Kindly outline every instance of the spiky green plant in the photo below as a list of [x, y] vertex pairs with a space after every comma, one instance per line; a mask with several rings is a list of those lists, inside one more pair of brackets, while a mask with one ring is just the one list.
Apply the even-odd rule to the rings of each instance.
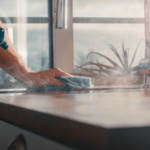
[[[135, 50], [134, 54], [130, 63], [129, 62], [129, 48], [125, 48], [124, 43], [123, 41], [122, 44], [122, 54], [120, 55], [114, 46], [110, 44], [108, 45], [109, 47], [113, 52], [115, 54], [121, 65], [121, 66], [114, 61], [108, 57], [100, 53], [96, 52], [91, 52], [87, 55], [87, 59], [88, 59], [90, 55], [94, 54], [102, 57], [112, 64], [112, 66], [105, 65], [101, 63], [97, 60], [97, 63], [90, 61], [88, 61], [84, 64], [80, 66], [76, 66], [76, 69], [81, 69], [84, 73], [84, 75], [92, 76], [93, 77], [110, 76], [128, 76], [132, 74], [137, 74], [138, 70], [138, 66], [136, 66], [132, 67], [133, 63], [135, 59], [136, 53], [137, 55], [138, 48], [142, 40], [143, 39], [141, 39], [138, 44]], [[90, 66], [91, 68], [88, 67]]]

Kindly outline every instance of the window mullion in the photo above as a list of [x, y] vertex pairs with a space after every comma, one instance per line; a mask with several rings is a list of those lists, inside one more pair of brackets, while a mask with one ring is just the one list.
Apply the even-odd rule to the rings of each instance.
[[138, 24], [145, 23], [145, 22], [144, 18], [97, 18], [91, 17], [93, 18], [79, 17], [74, 17], [73, 19], [73, 23], [133, 23]]

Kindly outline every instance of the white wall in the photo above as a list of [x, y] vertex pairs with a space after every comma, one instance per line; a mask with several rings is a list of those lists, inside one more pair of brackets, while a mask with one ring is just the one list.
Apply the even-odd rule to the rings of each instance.
[[[72, 4], [72, 0], [67, 0], [68, 4], [67, 3], [68, 13], [67, 29], [57, 29], [55, 28], [54, 32], [55, 36], [54, 45], [54, 67], [58, 67], [63, 70], [70, 73], [72, 72], [74, 67], [73, 54], [73, 25]], [[56, 24], [56, 13], [54, 13], [54, 19], [53, 19], [55, 26]], [[57, 0], [54, 0], [54, 8], [56, 8], [57, 4]]]

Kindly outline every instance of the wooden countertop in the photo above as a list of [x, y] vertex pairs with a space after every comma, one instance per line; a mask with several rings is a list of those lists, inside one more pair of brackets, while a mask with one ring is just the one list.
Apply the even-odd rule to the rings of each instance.
[[108, 149], [123, 150], [128, 150], [132, 149], [141, 150], [146, 150], [150, 148], [150, 141], [149, 143], [150, 135], [150, 93], [142, 90], [137, 90], [113, 91], [107, 90], [109, 91], [101, 91], [86, 93], [76, 93], [72, 94], [56, 93], [16, 94], [15, 93], [9, 94], [0, 94], [0, 119], [13, 124], [51, 139], [78, 149], [104, 150]]

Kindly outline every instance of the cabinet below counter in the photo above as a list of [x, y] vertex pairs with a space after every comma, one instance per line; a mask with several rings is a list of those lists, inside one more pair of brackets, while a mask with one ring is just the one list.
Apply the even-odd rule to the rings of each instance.
[[46, 138], [40, 136], [31, 132], [25, 130], [15, 126], [2, 121], [0, 121], [0, 149], [3, 150], [73, 150], [73, 149], [50, 140]]
[[101, 91], [86, 93], [79, 93], [77, 92], [73, 94], [57, 93], [16, 94], [0, 94], [0, 144], [0, 149], [6, 149], [6, 147], [10, 146], [13, 139], [19, 136], [23, 136], [27, 144], [28, 150], [39, 150], [43, 149], [62, 150], [80, 149], [91, 150], [113, 150], [111, 149], [120, 150], [148, 150], [150, 146], [149, 138], [150, 140], [150, 93], [135, 89], [137, 90]]

